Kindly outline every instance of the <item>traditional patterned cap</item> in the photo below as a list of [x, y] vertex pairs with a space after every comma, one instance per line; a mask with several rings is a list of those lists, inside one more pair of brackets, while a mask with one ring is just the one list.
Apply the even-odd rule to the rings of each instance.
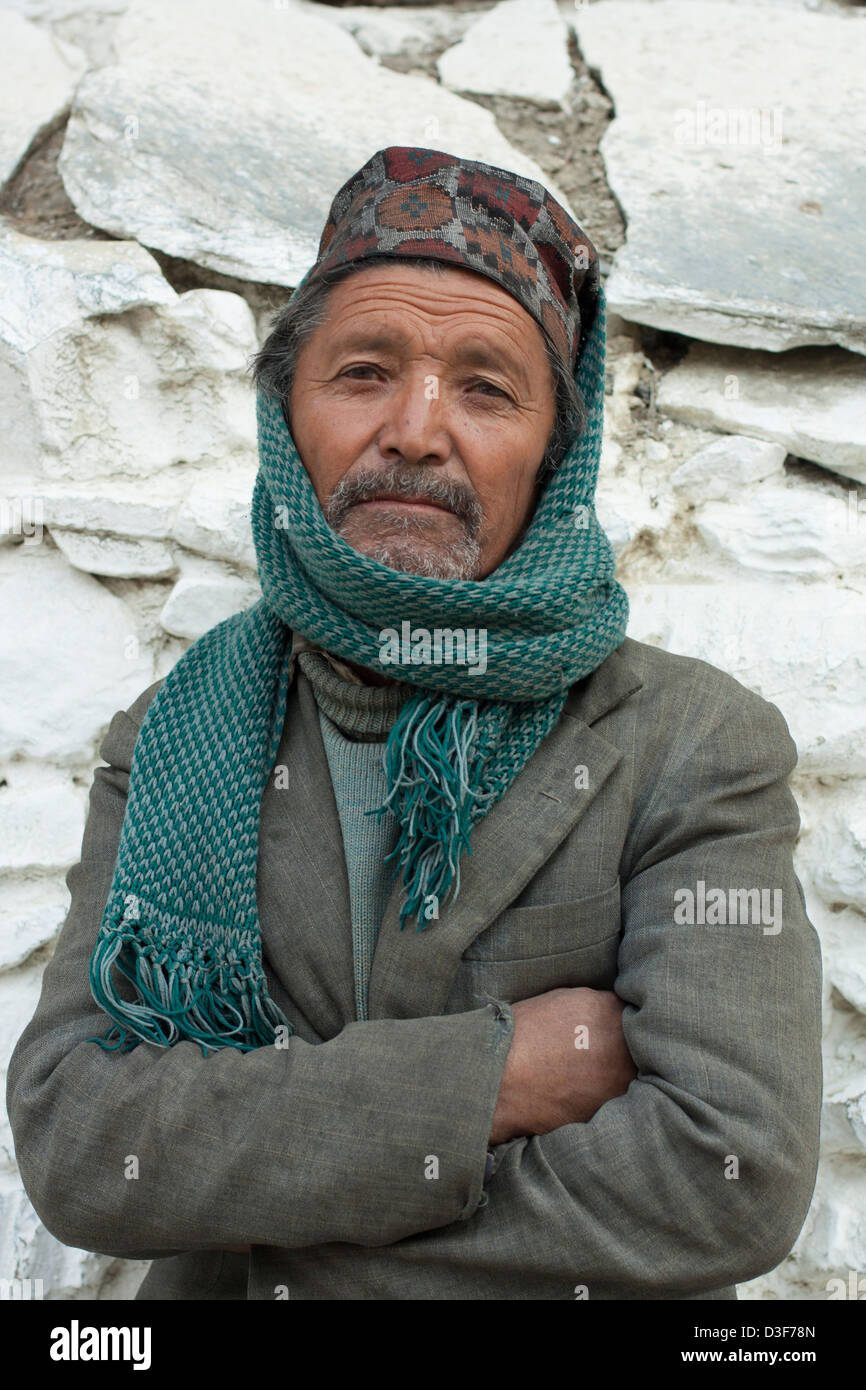
[[510, 171], [435, 150], [394, 146], [379, 150], [341, 188], [335, 196], [320, 241], [317, 259], [304, 281], [351, 262], [383, 255], [419, 256], [464, 266], [497, 281], [536, 319], [572, 372], [593, 324], [599, 284], [598, 254], [586, 234], [542, 184]]

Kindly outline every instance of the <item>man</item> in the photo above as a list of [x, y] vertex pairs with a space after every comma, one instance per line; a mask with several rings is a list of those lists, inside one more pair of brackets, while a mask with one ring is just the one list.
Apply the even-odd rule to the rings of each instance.
[[474, 1299], [736, 1298], [735, 1284], [776, 1266], [797, 1238], [814, 1188], [821, 1098], [820, 950], [791, 861], [799, 817], [786, 780], [797, 758], [780, 711], [714, 667], [626, 639], [626, 602], [593, 509], [604, 394], [604, 300], [592, 243], [539, 183], [441, 152], [395, 146], [378, 152], [337, 194], [313, 265], [257, 358], [260, 460], [251, 517], [264, 599], [206, 634], [107, 731], [79, 864], [67, 875], [73, 901], [35, 1012], [11, 1059], [8, 1096], [21, 1174], [37, 1212], [61, 1242], [153, 1263], [139, 1298]]

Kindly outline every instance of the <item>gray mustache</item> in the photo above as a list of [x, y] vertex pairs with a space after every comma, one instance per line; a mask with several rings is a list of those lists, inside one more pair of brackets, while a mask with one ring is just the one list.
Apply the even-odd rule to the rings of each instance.
[[380, 474], [362, 476], [348, 481], [344, 479], [334, 490], [329, 500], [329, 510], [336, 508], [343, 514], [352, 505], [373, 499], [385, 491], [399, 497], [411, 497], [441, 505], [465, 521], [473, 533], [479, 529], [482, 521], [482, 510], [479, 501], [459, 485], [436, 478], [425, 478], [416, 472], [390, 470]]

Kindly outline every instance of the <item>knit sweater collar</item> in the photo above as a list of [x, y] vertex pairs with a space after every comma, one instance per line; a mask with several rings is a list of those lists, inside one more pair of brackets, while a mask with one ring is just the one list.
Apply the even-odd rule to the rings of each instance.
[[291, 659], [296, 660], [311, 684], [318, 707], [349, 738], [366, 741], [384, 741], [407, 700], [417, 693], [416, 688], [404, 682], [392, 681], [385, 685], [367, 685], [337, 657], [293, 632]]

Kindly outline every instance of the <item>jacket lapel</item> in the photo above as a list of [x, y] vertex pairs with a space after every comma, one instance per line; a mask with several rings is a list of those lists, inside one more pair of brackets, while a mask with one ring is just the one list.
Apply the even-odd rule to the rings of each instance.
[[[369, 987], [369, 1017], [400, 1018], [442, 1014], [464, 950], [517, 896], [581, 818], [622, 758], [622, 752], [589, 726], [643, 684], [619, 648], [586, 680], [573, 687], [557, 726], [543, 742], [502, 797], [472, 831], [471, 852], [462, 857], [460, 893], [456, 901], [440, 908], [440, 916], [419, 931], [412, 920], [400, 931], [401, 884], [396, 880], [380, 927]], [[588, 787], [575, 787], [575, 768], [582, 765], [588, 769]]]
[[349, 887], [341, 827], [313, 691], [302, 671], [297, 667], [288, 692], [285, 725], [276, 763], [286, 768], [286, 787], [277, 790], [272, 776], [262, 799], [260, 839], [267, 856], [260, 856], [259, 904], [263, 949], [289, 996], [320, 1037], [328, 1040], [355, 1018], [354, 975]]

